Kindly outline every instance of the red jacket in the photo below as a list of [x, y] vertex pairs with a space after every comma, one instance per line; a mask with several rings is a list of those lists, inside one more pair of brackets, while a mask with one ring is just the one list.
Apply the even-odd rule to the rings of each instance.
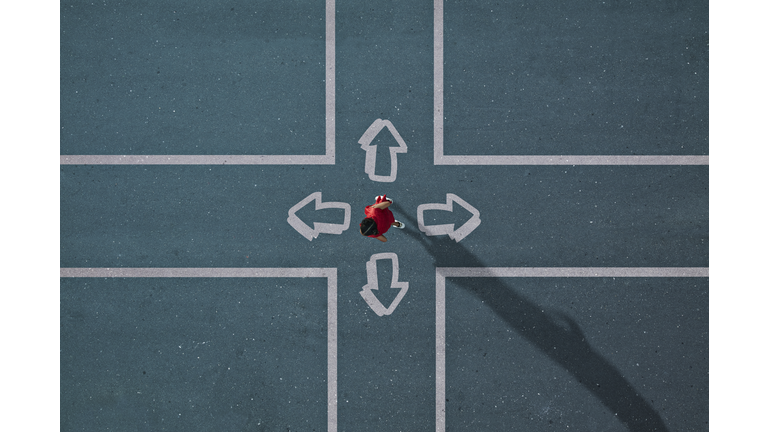
[[372, 218], [376, 223], [378, 234], [368, 236], [375, 238], [387, 232], [395, 220], [393, 213], [388, 208], [382, 209], [375, 208], [371, 205], [365, 207], [365, 214], [366, 218]]

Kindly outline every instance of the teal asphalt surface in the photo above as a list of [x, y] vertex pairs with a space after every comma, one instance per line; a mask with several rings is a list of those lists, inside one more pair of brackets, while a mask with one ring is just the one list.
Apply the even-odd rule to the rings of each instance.
[[[434, 68], [433, 1], [335, 1], [335, 163], [328, 165], [61, 165], [61, 268], [335, 268], [337, 272], [337, 427], [339, 431], [431, 431], [439, 427], [436, 399], [436, 267], [698, 267], [709, 267], [709, 165], [588, 165], [450, 166], [434, 164]], [[327, 283], [324, 278], [204, 278], [61, 277], [61, 431], [319, 431], [329, 429]], [[444, 1], [444, 150], [446, 155], [708, 155], [708, 11], [706, 2], [679, 1]], [[707, 277], [464, 277], [445, 280], [445, 431], [696, 431], [709, 430], [709, 282]], [[61, 155], [321, 155], [325, 153], [325, 5], [322, 1], [254, 1], [104, 2], [61, 1]], [[395, 182], [373, 182], [364, 171], [366, 154], [357, 142], [375, 119], [389, 119], [408, 146], [398, 157]], [[310, 242], [287, 222], [289, 208], [318, 190], [324, 202], [349, 203], [352, 223], [342, 234], [321, 234]], [[419, 231], [418, 206], [446, 202], [446, 194], [456, 194], [480, 212], [481, 224], [459, 242]], [[400, 279], [409, 289], [391, 315], [377, 316], [359, 293], [367, 283], [366, 264], [375, 253], [396, 253]], [[364, 207], [384, 192], [395, 200], [391, 210], [407, 227], [388, 231], [386, 244], [357, 233]], [[344, 209], [314, 210], [311, 205], [296, 212], [302, 221], [340, 224]], [[425, 224], [464, 224], [472, 215], [456, 204], [453, 212], [427, 211]], [[376, 137], [378, 176], [390, 173], [389, 147], [397, 143], [386, 131]], [[380, 261], [377, 298], [387, 306], [398, 292], [389, 288], [393, 265]]]

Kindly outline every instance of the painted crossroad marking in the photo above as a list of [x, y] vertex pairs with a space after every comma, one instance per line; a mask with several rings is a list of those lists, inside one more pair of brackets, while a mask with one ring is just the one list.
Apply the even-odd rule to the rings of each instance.
[[[443, 0], [434, 0], [434, 98], [433, 103], [434, 165], [709, 165], [709, 155], [650, 155], [628, 156], [594, 155], [444, 155], [444, 47]], [[335, 0], [326, 0], [325, 151], [323, 155], [60, 155], [60, 165], [335, 165]], [[328, 430], [336, 432], [338, 423], [337, 368], [337, 268], [61, 268], [59, 276], [75, 278], [135, 278], [139, 277], [194, 278], [280, 278], [313, 277], [328, 278]], [[436, 416], [438, 432], [445, 430], [445, 307], [445, 279], [449, 277], [612, 277], [709, 277], [708, 268], [438, 268], [436, 273]], [[395, 182], [397, 173], [397, 154], [408, 152], [404, 141], [389, 120], [377, 119], [366, 131], [358, 142], [366, 153], [365, 171], [371, 180], [379, 182]], [[418, 209], [418, 228], [428, 236], [445, 235], [459, 242], [480, 225], [479, 211], [454, 194], [446, 194], [446, 204], [421, 204]], [[339, 234], [349, 228], [351, 213], [349, 204], [340, 202], [322, 203], [321, 193], [316, 191], [290, 209], [288, 223], [309, 241], [321, 234]], [[391, 315], [407, 292], [408, 282], [398, 281], [399, 268], [396, 254], [374, 254], [366, 264], [368, 280], [360, 294], [378, 316]], [[458, 229], [451, 224], [428, 226], [424, 224], [423, 215], [424, 210], [452, 211], [452, 202], [457, 202], [472, 213], [472, 218]], [[382, 259], [391, 259], [393, 266], [392, 288], [400, 288], [399, 294], [389, 307], [384, 307], [373, 292], [378, 289], [376, 262]], [[313, 229], [297, 217], [296, 212], [314, 200], [316, 209], [339, 208], [345, 211], [344, 224], [315, 223]], [[376, 148], [369, 145], [385, 127], [391, 133], [400, 146], [390, 148], [391, 171], [389, 176], [376, 176]]]
[[618, 155], [614, 156], [606, 155], [535, 155], [531, 156], [519, 155], [444, 155], [444, 121], [445, 117], [444, 106], [444, 0], [434, 0], [434, 72], [433, 97], [434, 165], [709, 165], [709, 155]]
[[679, 267], [649, 268], [621, 267], [510, 267], [502, 268], [468, 267], [464, 268], [454, 267], [436, 267], [436, 402], [436, 432], [445, 432], [446, 428], [446, 298], [446, 277], [545, 277], [549, 278], [568, 277], [631, 277], [636, 278], [659, 277], [709, 277], [709, 269], [700, 267], [687, 268]]
[[[362, 289], [360, 294], [373, 311], [379, 316], [390, 315], [396, 308], [402, 299], [408, 291], [409, 283], [399, 281], [399, 264], [397, 255], [394, 253], [379, 253], [371, 256], [370, 260], [366, 263], [367, 279], [367, 283]], [[392, 276], [390, 288], [400, 290], [398, 294], [389, 307], [385, 307], [374, 294], [373, 291], [378, 291], [378, 280], [377, 261], [387, 259], [392, 261]]]
[[337, 300], [337, 268], [332, 268], [60, 268], [60, 277], [65, 278], [327, 278], [327, 364], [327, 426], [329, 432], [336, 432], [338, 423], [337, 354], [337, 317], [338, 313]]
[[335, 165], [335, 150], [335, 108], [335, 0], [326, 0], [325, 21], [325, 154], [319, 155], [60, 155], [60, 165]]

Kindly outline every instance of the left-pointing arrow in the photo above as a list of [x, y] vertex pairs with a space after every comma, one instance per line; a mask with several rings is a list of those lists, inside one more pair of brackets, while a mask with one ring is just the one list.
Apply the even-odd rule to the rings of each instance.
[[[320, 233], [329, 234], [340, 234], [344, 231], [349, 228], [351, 217], [351, 208], [350, 204], [341, 202], [329, 202], [323, 203], [321, 191], [311, 194], [291, 208], [288, 213], [288, 223], [299, 233], [310, 241], [318, 237]], [[315, 201], [315, 210], [319, 210], [336, 208], [344, 210], [344, 224], [334, 224], [313, 222], [314, 228], [311, 228], [296, 215], [295, 213], [312, 201]]]

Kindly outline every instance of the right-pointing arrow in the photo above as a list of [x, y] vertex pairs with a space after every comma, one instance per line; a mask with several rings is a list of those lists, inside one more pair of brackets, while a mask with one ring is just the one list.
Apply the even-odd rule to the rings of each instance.
[[[478, 210], [456, 195], [449, 193], [446, 196], [446, 204], [431, 203], [419, 205], [417, 209], [417, 217], [419, 229], [428, 236], [447, 235], [458, 243], [481, 224], [480, 215]], [[445, 224], [428, 226], [424, 224], [424, 210], [440, 210], [453, 212], [453, 202], [456, 202], [472, 214], [472, 217], [458, 229], [454, 230], [454, 224]]]
[[[351, 217], [351, 208], [350, 204], [341, 202], [330, 202], [322, 203], [322, 192], [314, 192], [292, 207], [289, 211], [288, 223], [302, 235], [310, 241], [318, 237], [320, 233], [331, 234], [340, 234], [345, 230], [349, 228]], [[296, 212], [311, 202], [315, 200], [315, 210], [334, 208], [344, 209], [344, 224], [334, 224], [313, 222], [314, 229], [310, 227], [297, 216]]]

